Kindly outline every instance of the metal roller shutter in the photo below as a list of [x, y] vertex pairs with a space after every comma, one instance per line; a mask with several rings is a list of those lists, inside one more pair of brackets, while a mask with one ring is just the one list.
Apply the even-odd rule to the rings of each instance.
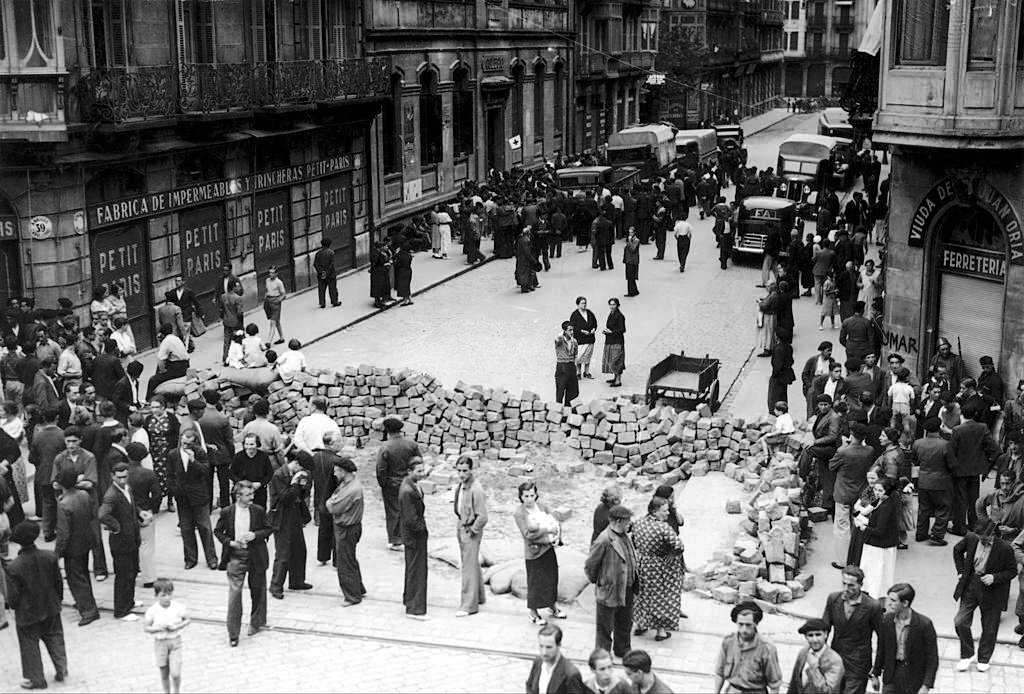
[[[960, 275], [943, 274], [941, 278], [941, 292], [938, 327], [938, 337], [945, 337], [952, 343], [954, 351], [960, 349], [969, 376], [976, 378], [980, 372], [979, 358], [986, 355], [994, 358], [998, 368], [1001, 347], [1004, 289], [1003, 284]], [[959, 348], [957, 341], [958, 336], [960, 341]]]

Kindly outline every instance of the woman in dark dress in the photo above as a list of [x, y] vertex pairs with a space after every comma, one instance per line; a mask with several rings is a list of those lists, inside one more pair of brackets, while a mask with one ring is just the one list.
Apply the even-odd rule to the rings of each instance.
[[394, 259], [394, 267], [395, 291], [402, 300], [399, 306], [408, 306], [414, 303], [411, 299], [412, 256], [410, 244], [407, 242], [402, 242]]
[[619, 309], [620, 301], [616, 298], [611, 298], [608, 303], [610, 311], [604, 331], [605, 343], [602, 364], [602, 373], [612, 374], [612, 378], [607, 381], [612, 387], [621, 387], [621, 375], [625, 368], [624, 335], [626, 331], [625, 318]]
[[384, 308], [387, 302], [391, 300], [391, 284], [390, 280], [391, 254], [384, 239], [376, 242], [370, 257], [370, 293], [374, 301], [375, 308]]
[[545, 624], [546, 620], [537, 611], [547, 608], [552, 618], [565, 619], [567, 615], [557, 607], [559, 574], [557, 558], [554, 547], [559, 541], [560, 534], [557, 520], [550, 513], [548, 507], [538, 501], [538, 490], [534, 482], [529, 481], [519, 484], [518, 493], [521, 504], [514, 512], [514, 518], [524, 539], [527, 582], [527, 605], [532, 623], [539, 626]]
[[534, 255], [530, 228], [524, 227], [517, 240], [515, 255], [516, 260], [515, 269], [515, 279], [522, 292], [526, 293], [535, 290], [539, 285], [536, 270], [536, 259]]
[[259, 449], [259, 437], [254, 433], [248, 433], [243, 440], [242, 450], [235, 454], [229, 469], [229, 476], [233, 483], [242, 480], [247, 480], [253, 483], [255, 494], [253, 502], [267, 510], [267, 489], [274, 470], [267, 453]]

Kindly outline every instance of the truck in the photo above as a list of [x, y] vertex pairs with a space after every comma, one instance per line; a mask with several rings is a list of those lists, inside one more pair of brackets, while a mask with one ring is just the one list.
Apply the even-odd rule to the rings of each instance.
[[632, 167], [639, 169], [641, 177], [648, 178], [667, 171], [673, 166], [677, 159], [675, 132], [671, 127], [661, 124], [633, 126], [612, 134], [607, 142], [607, 157], [609, 164], [615, 168]]

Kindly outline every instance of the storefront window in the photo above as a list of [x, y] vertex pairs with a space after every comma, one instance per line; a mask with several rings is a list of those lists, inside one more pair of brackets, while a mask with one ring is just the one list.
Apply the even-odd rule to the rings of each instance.
[[472, 88], [469, 83], [469, 73], [467, 69], [461, 68], [454, 73], [455, 89], [453, 93], [453, 104], [454, 118], [453, 129], [455, 152], [457, 158], [465, 157], [474, 151], [474, 131], [473, 127], [474, 111], [474, 101]]
[[419, 134], [420, 146], [420, 160], [421, 166], [436, 164], [442, 160], [442, 138], [437, 136], [441, 131], [441, 99], [437, 89], [437, 73], [432, 70], [425, 70], [420, 79], [420, 130]]
[[946, 51], [949, 17], [949, 4], [944, 0], [897, 0], [894, 13], [895, 25], [894, 37], [897, 36], [895, 61], [897, 65], [911, 66], [941, 66], [946, 64]]
[[402, 101], [402, 78], [396, 74], [391, 77], [391, 103], [385, 105], [382, 111], [382, 126], [383, 164], [385, 173], [396, 173], [402, 171], [401, 150], [401, 134], [400, 130]]
[[998, 0], [972, 0], [971, 7], [971, 18], [969, 48], [968, 56], [971, 67], [993, 67], [998, 43], [1000, 16], [1000, 4]]
[[54, 41], [54, 30], [52, 18], [52, 0], [13, 0], [13, 8], [16, 58], [21, 67], [30, 68], [43, 68], [53, 66], [55, 62]]

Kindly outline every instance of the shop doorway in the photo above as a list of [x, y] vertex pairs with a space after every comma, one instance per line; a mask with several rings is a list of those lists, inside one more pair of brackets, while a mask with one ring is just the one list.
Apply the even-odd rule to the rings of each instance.
[[488, 169], [504, 170], [505, 154], [505, 142], [504, 111], [502, 107], [487, 108], [486, 118], [487, 165]]
[[119, 284], [126, 303], [127, 316], [135, 337], [139, 350], [155, 346], [151, 302], [152, 287], [150, 282], [149, 261], [146, 251], [145, 228], [144, 224], [134, 224], [99, 232], [92, 235], [90, 243], [90, 254], [93, 286]]
[[0, 306], [5, 305], [9, 298], [22, 296], [22, 281], [18, 233], [19, 223], [17, 215], [13, 207], [4, 197], [0, 195]]

